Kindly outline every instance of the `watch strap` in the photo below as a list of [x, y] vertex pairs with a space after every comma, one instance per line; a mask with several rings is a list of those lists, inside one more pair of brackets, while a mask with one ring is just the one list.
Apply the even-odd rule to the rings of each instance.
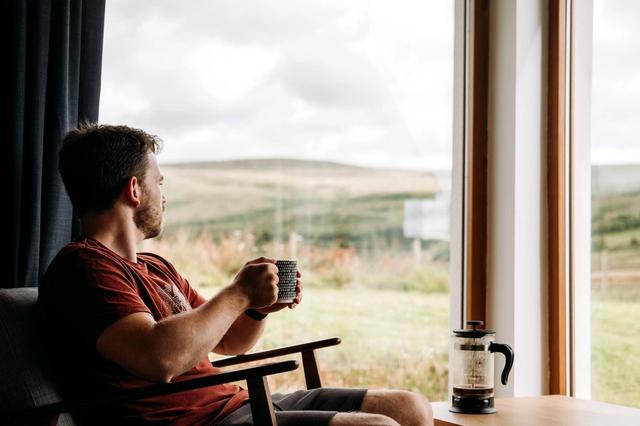
[[251, 308], [247, 309], [246, 309], [244, 313], [251, 318], [257, 321], [261, 321], [266, 318], [268, 314], [265, 314], [261, 313], [255, 309]]

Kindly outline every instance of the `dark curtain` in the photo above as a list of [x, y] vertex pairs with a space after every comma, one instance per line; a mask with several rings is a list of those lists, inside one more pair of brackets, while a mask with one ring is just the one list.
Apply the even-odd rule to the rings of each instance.
[[2, 237], [2, 277], [0, 287], [37, 287], [39, 279], [58, 250], [69, 241], [79, 229], [73, 218], [72, 208], [58, 172], [58, 152], [65, 133], [83, 120], [98, 121], [105, 0], [0, 0], [2, 4], [0, 12], [0, 29], [2, 49], [2, 75], [0, 101], [2, 107], [0, 119], [2, 158], [1, 163], [4, 194]]

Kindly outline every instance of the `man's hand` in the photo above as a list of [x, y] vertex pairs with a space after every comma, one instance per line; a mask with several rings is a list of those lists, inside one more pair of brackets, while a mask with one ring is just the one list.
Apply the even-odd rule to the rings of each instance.
[[276, 303], [270, 306], [264, 307], [266, 308], [256, 309], [261, 313], [266, 314], [276, 312], [288, 307], [291, 309], [295, 308], [297, 305], [301, 303], [302, 297], [302, 288], [301, 275], [300, 271], [297, 271], [296, 286], [296, 295], [292, 303]]
[[236, 287], [247, 299], [249, 308], [253, 308], [257, 309], [270, 307], [276, 302], [278, 293], [278, 283], [279, 279], [277, 273], [278, 269], [275, 263], [275, 259], [260, 257], [246, 263], [233, 280], [232, 286]]
[[[257, 293], [260, 287], [269, 287], [274, 283], [275, 289], [269, 304], [258, 309], [254, 304], [253, 308], [264, 314], [280, 311], [286, 307], [293, 308], [302, 301], [302, 290], [301, 275], [298, 270], [296, 282], [296, 295], [292, 303], [274, 303], [277, 299], [277, 268], [273, 259], [261, 258], [248, 262], [239, 273], [232, 285], [238, 285], [243, 290], [245, 285]], [[246, 315], [240, 315], [216, 347], [214, 347], [214, 352], [227, 355], [235, 355], [247, 352], [253, 347], [264, 330], [265, 322], [255, 320]], [[269, 269], [268, 272], [258, 273], [254, 265]], [[249, 279], [257, 279], [258, 281], [251, 283]], [[268, 282], [268, 286], [264, 285], [264, 279]], [[275, 278], [269, 275], [275, 272]], [[253, 277], [256, 273], [258, 278]]]

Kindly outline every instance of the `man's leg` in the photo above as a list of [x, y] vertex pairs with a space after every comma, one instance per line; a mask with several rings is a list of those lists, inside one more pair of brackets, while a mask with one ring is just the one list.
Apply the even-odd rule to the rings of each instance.
[[352, 413], [339, 413], [334, 416], [328, 426], [360, 426], [364, 425], [371, 426], [400, 426], [398, 422], [389, 417], [379, 414], [361, 413]]
[[[276, 394], [271, 397], [278, 409], [275, 414], [279, 424], [284, 426], [305, 424], [339, 426], [367, 425], [372, 426], [395, 426], [432, 425], [432, 418], [431, 407], [426, 398], [418, 394], [405, 391], [388, 390], [341, 389], [322, 388], [309, 391], [299, 391], [286, 395]], [[247, 402], [216, 425], [227, 426], [251, 424], [251, 407]]]
[[431, 426], [433, 423], [432, 410], [428, 400], [423, 396], [419, 394], [411, 392], [398, 390], [368, 390], [364, 398], [360, 411], [364, 413], [380, 414], [393, 419], [402, 426]]

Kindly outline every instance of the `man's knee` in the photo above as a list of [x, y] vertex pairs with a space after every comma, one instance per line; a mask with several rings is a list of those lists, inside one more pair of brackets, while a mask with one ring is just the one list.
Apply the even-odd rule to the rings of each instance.
[[421, 394], [413, 392], [398, 390], [396, 394], [398, 399], [401, 404], [405, 406], [422, 407], [430, 407], [429, 401], [426, 397]]
[[[432, 409], [428, 399], [421, 394], [407, 391], [397, 391], [398, 404], [403, 407], [406, 407], [413, 415], [412, 417], [417, 420], [419, 424], [432, 424]], [[426, 421], [423, 423], [422, 420]]]
[[381, 390], [379, 391], [370, 391], [366, 406], [363, 403], [363, 411], [382, 413], [391, 416], [401, 423], [409, 425], [431, 425], [433, 421], [432, 409], [428, 399], [421, 394], [402, 390]]
[[360, 413], [337, 413], [330, 422], [330, 426], [353, 426], [357, 425], [380, 426], [400, 426], [398, 422], [389, 417], [380, 414]]

